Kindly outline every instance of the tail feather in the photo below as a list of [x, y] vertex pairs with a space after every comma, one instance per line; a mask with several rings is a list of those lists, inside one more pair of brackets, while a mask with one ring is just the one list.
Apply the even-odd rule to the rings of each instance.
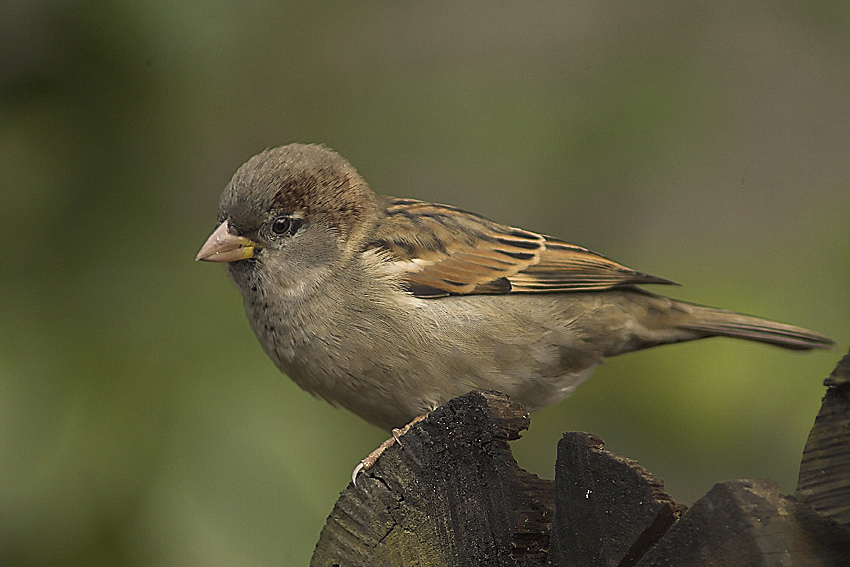
[[690, 330], [708, 336], [724, 336], [751, 340], [770, 344], [788, 349], [797, 350], [825, 349], [833, 347], [834, 341], [823, 335], [798, 327], [738, 313], [714, 308], [691, 306], [694, 310], [691, 318], [678, 325], [682, 329]]

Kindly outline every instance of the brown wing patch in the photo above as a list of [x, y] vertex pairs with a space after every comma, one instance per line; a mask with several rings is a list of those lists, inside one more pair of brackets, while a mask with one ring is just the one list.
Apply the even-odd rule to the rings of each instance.
[[636, 272], [588, 250], [528, 231], [495, 223], [477, 215], [452, 207], [407, 199], [388, 199], [387, 215], [379, 222], [375, 238], [365, 247], [386, 250], [402, 275], [410, 292], [419, 297], [436, 297], [460, 294], [496, 294], [514, 292], [555, 292], [605, 289], [642, 283], [673, 283], [663, 279]]
[[511, 278], [514, 291], [563, 291], [600, 290], [639, 284], [675, 284], [672, 281], [635, 271], [589, 250], [553, 239], [547, 238], [546, 249], [542, 255], [540, 262]]

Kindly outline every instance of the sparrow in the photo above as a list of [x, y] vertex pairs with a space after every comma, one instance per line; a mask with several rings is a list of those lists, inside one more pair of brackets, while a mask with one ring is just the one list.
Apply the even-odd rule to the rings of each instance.
[[324, 145], [292, 144], [260, 152], [239, 168], [220, 198], [217, 227], [198, 253], [196, 260], [225, 263], [243, 298], [250, 325], [273, 363], [304, 389], [387, 430], [397, 429], [453, 398], [475, 389], [499, 390], [532, 411], [551, 405], [570, 395], [605, 358], [650, 347], [717, 336], [740, 338], [797, 350], [828, 348], [834, 341], [816, 332], [751, 316], [671, 299], [637, 287], [648, 284], [672, 285], [670, 280], [635, 271], [592, 251], [549, 236], [505, 225], [451, 206], [376, 194], [348, 161]]

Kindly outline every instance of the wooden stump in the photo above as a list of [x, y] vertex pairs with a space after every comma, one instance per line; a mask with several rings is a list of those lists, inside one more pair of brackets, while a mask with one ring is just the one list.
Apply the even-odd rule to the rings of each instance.
[[664, 535], [666, 531], [686, 509], [664, 492], [663, 482], [634, 461], [604, 450], [602, 440], [594, 435], [573, 432], [565, 434], [559, 443], [555, 477], [555, 518], [552, 530], [552, 543], [547, 565], [554, 567], [564, 565], [579, 567], [602, 565], [631, 566]]
[[836, 368], [825, 381], [828, 389], [804, 450], [800, 470], [796, 494], [798, 498], [826, 516], [846, 526], [850, 526], [850, 353], [841, 360]]
[[529, 418], [524, 410], [500, 393], [474, 392], [445, 404], [409, 430], [398, 443], [388, 449], [372, 469], [359, 475], [356, 486], [351, 485], [342, 493], [322, 533], [311, 563], [315, 566], [407, 566], [540, 565], [545, 557], [552, 513], [553, 483], [539, 478], [519, 468], [512, 456], [507, 442], [528, 426]]
[[664, 492], [663, 483], [636, 462], [604, 450], [602, 439], [587, 433], [566, 433], [559, 443], [555, 482], [541, 479], [519, 468], [508, 446], [530, 422], [523, 408], [498, 392], [472, 392], [448, 402], [415, 425], [368, 470], [342, 492], [320, 536], [311, 564], [316, 567], [393, 566], [517, 566], [521, 567], [650, 566], [850, 566], [850, 354], [827, 380], [828, 391], [804, 452], [796, 498], [780, 494], [775, 484], [764, 480], [736, 480], [718, 484], [687, 511]]

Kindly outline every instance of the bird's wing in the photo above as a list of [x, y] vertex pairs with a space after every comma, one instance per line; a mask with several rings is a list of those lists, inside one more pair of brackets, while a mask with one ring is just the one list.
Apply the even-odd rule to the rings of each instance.
[[639, 284], [673, 284], [668, 280], [634, 271], [587, 249], [528, 231], [495, 223], [477, 215], [448, 206], [407, 199], [388, 198], [386, 214], [378, 223], [375, 238], [365, 245], [367, 249], [377, 249], [386, 255], [400, 273], [409, 291], [418, 297], [436, 297], [467, 294], [495, 294], [525, 292], [556, 292], [602, 290]]

